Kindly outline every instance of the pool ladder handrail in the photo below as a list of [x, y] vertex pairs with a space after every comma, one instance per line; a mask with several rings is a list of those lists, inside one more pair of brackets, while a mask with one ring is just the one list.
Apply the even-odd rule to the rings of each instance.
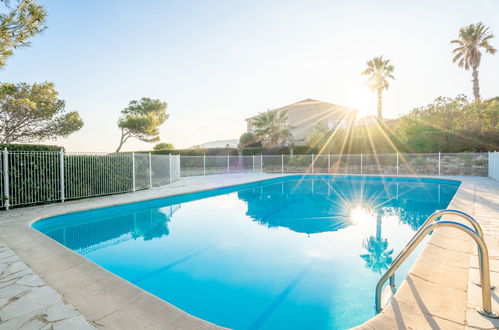
[[[463, 212], [456, 210], [447, 209], [435, 212], [427, 219], [409, 242], [394, 260], [390, 266], [377, 283], [375, 297], [375, 303], [376, 313], [380, 313], [382, 309], [381, 304], [381, 294], [384, 283], [389, 279], [392, 292], [395, 288], [395, 272], [400, 266], [428, 234], [434, 230], [443, 227], [448, 227], [458, 229], [469, 235], [477, 243], [480, 273], [480, 281], [482, 292], [482, 307], [476, 309], [482, 314], [491, 318], [499, 318], [498, 314], [492, 312], [491, 301], [491, 294], [489, 260], [488, 250], [483, 238], [483, 232], [477, 221], [469, 215]], [[437, 220], [444, 215], [455, 215], [466, 220], [473, 226], [474, 230], [467, 226], [457, 222], [451, 221], [443, 221]]]
[[[426, 219], [424, 223], [420, 226], [418, 231], [414, 235], [411, 240], [406, 245], [396, 258], [392, 263], [392, 264], [396, 263], [397, 259], [401, 257], [405, 252], [405, 251], [411, 243], [420, 233], [427, 226], [435, 221], [441, 217], [445, 215], [454, 215], [466, 220], [470, 223], [477, 234], [483, 239], [483, 231], [481, 227], [477, 221], [472, 217], [466, 213], [458, 210], [450, 209], [443, 210], [438, 210], [436, 211]], [[390, 277], [390, 285], [392, 289], [395, 289], [395, 272]], [[478, 282], [475, 284], [480, 285], [480, 283]], [[479, 263], [481, 259], [479, 256]]]

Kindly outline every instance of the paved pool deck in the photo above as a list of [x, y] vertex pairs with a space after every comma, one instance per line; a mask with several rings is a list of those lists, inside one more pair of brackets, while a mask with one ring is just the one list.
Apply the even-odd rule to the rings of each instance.
[[[169, 185], [133, 193], [93, 198], [56, 204], [14, 209], [0, 212], [0, 288], [0, 329], [24, 328], [41, 329], [89, 329], [94, 327], [105, 329], [222, 329], [217, 326], [188, 314], [111, 273], [31, 228], [33, 222], [50, 216], [144, 200], [280, 177], [280, 174], [249, 173], [245, 174], [227, 174], [184, 178]], [[449, 229], [438, 229], [431, 237], [396, 294], [382, 313], [357, 328], [362, 329], [494, 329], [499, 327], [499, 320], [487, 319], [476, 312], [475, 307], [480, 305], [480, 288], [472, 283], [479, 278], [476, 250], [470, 239], [460, 232]], [[463, 181], [449, 207], [464, 211], [475, 217], [482, 226], [490, 253], [491, 283], [499, 287], [499, 182], [479, 177], [441, 177]], [[23, 299], [31, 291], [46, 290], [52, 298], [40, 306], [40, 299]], [[493, 291], [492, 296], [493, 310], [499, 311], [499, 296]], [[15, 266], [6, 276], [6, 271], [14, 261], [25, 266]], [[17, 306], [17, 313], [10, 313], [14, 302]], [[1, 289], [8, 298], [3, 298]], [[17, 276], [12, 283], [12, 275]]]

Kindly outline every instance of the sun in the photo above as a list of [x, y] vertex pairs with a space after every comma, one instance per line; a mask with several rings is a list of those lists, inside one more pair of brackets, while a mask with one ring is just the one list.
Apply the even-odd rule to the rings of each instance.
[[357, 88], [351, 88], [345, 96], [345, 104], [347, 104], [358, 111], [357, 115], [357, 119], [367, 116], [374, 115], [376, 114], [376, 99], [375, 94], [366, 89], [364, 85]]

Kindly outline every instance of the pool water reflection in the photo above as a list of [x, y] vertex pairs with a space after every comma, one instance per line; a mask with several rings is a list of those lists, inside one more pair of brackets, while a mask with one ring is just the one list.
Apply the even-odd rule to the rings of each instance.
[[[193, 315], [223, 326], [238, 329], [345, 329], [360, 324], [374, 315], [374, 287], [381, 274], [423, 221], [435, 210], [446, 208], [458, 188], [458, 181], [350, 177], [307, 176], [268, 180], [263, 182], [59, 216], [36, 222], [33, 227], [110, 271]], [[410, 265], [409, 260], [399, 272], [398, 281], [402, 280]]]

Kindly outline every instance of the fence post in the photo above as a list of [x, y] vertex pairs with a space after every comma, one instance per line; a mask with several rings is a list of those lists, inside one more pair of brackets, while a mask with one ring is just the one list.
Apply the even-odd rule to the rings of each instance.
[[252, 170], [254, 173], [255, 169], [255, 155], [252, 155]]
[[149, 161], [149, 187], [152, 188], [152, 157], [150, 151], [148, 155]]
[[135, 192], [136, 190], [136, 185], [135, 162], [135, 152], [132, 152], [132, 191]]
[[181, 155], [179, 154], [177, 155], [173, 155], [176, 156], [178, 161], [176, 161], [178, 164], [178, 178], [180, 179], [182, 177], [181, 162]]
[[311, 157], [312, 155], [311, 164], [311, 173], [314, 173], [314, 155], [312, 152]]
[[227, 155], [227, 172], [229, 175], [230, 171], [230, 155]]
[[[499, 180], [499, 164], [498, 159], [499, 159], [496, 151], [494, 151], [493, 154], [494, 155], [493, 159], [493, 163], [494, 169], [493, 168], [494, 177], [493, 177], [494, 179]], [[490, 162], [490, 157], [489, 160]]]
[[172, 183], [172, 159], [171, 155], [172, 156], [170, 152], [169, 157], [169, 183]]
[[284, 154], [281, 154], [281, 173], [284, 173]]
[[61, 202], [64, 202], [65, 200], [65, 191], [64, 172], [64, 152], [61, 148], [60, 153], [60, 187], [61, 193], [60, 191]]
[[261, 173], [263, 173], [263, 156], [261, 153], [260, 157], [261, 155], [260, 159], [261, 157], [260, 170], [261, 168]]
[[3, 164], [4, 184], [4, 205], [7, 210], [8, 210], [10, 206], [9, 193], [9, 176], [8, 155], [8, 151], [6, 147], [5, 147], [3, 151]]
[[203, 157], [203, 175], [206, 175], [206, 154], [204, 154]]
[[492, 160], [490, 156], [491, 154], [490, 150], [488, 153], [487, 151], [487, 162], [488, 168], [487, 175], [488, 173], [489, 177], [492, 177], [492, 175], [491, 175], [493, 170], [491, 160]]
[[441, 152], [439, 152], [438, 155], [438, 174], [440, 177], [441, 173]]
[[361, 152], [360, 157], [360, 174], [363, 174], [363, 155]]
[[[493, 164], [494, 168], [493, 172], [494, 174], [493, 178], [496, 180], [499, 180], [499, 158], [496, 151], [494, 151], [493, 154], [494, 155], [493, 160]], [[490, 162], [490, 157], [489, 160]]]
[[397, 151], [396, 166], [396, 173], [398, 176], [399, 172], [399, 154]]
[[[328, 173], [332, 173], [330, 171], [331, 166], [330, 161], [331, 161], [330, 156], [330, 154], [328, 154]], [[328, 186], [329, 188], [329, 185]]]

